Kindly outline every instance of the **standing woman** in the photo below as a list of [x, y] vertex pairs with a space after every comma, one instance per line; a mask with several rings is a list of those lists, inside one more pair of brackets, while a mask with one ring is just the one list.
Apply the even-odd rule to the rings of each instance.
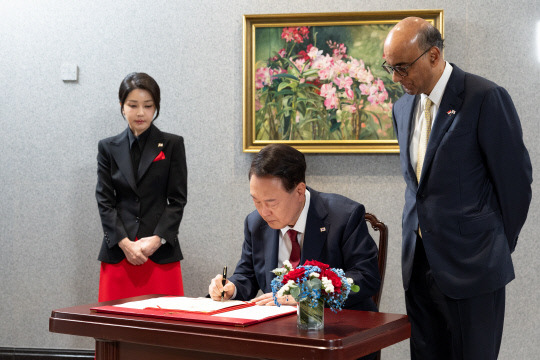
[[119, 89], [121, 112], [128, 125], [127, 129], [115, 136], [101, 140], [98, 145], [98, 160], [96, 195], [104, 236], [98, 259], [101, 261], [99, 292], [99, 302], [147, 294], [183, 295], [183, 288], [180, 262], [183, 258], [177, 235], [187, 198], [187, 170], [183, 137], [162, 132], [152, 123], [159, 116], [160, 104], [160, 89], [155, 80], [145, 73], [131, 73], [124, 78]]

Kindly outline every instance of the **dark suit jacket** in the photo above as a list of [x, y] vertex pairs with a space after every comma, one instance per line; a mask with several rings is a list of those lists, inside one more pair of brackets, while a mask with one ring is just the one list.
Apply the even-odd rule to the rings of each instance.
[[414, 106], [419, 97], [405, 95], [396, 102], [393, 108], [394, 125], [399, 142], [401, 166], [406, 184], [405, 203], [402, 222], [403, 228], [402, 266], [404, 288], [409, 289], [418, 225], [422, 230], [422, 237], [427, 258], [438, 286], [448, 296], [454, 298], [467, 298], [493, 291], [505, 285], [515, 277], [510, 253], [514, 250], [519, 233], [526, 219], [531, 198], [532, 169], [528, 152], [524, 146], [519, 118], [512, 101], [506, 90], [483, 78], [464, 72], [452, 63], [453, 70], [434, 121], [419, 185], [409, 156]]
[[[128, 136], [129, 128], [116, 136], [101, 140], [98, 145], [98, 180], [96, 190], [96, 197], [104, 234], [103, 242], [98, 260], [109, 263], [117, 263], [126, 257], [118, 245], [118, 242], [127, 236], [131, 240], [148, 236], [157, 235], [165, 239], [167, 243], [163, 245], [150, 257], [154, 262], [162, 264], [183, 259], [177, 236], [187, 198], [187, 171], [183, 138], [179, 136], [162, 132], [151, 124], [150, 133], [142, 153], [138, 173], [139, 181], [136, 181], [133, 172]], [[165, 154], [165, 160], [154, 161], [161, 151]]]
[[[341, 269], [361, 287], [358, 293], [351, 292], [344, 308], [377, 311], [370, 297], [379, 289], [380, 283], [377, 260], [378, 251], [375, 243], [369, 234], [364, 217], [365, 211], [364, 206], [340, 195], [320, 193], [308, 188], [311, 194], [300, 264], [307, 260], [316, 260]], [[260, 289], [265, 293], [271, 292], [271, 281], [275, 275], [270, 271], [278, 267], [279, 230], [271, 229], [256, 210], [245, 218], [245, 239], [240, 260], [233, 275], [229, 280], [233, 282], [237, 289], [236, 299], [247, 300], [254, 298]]]

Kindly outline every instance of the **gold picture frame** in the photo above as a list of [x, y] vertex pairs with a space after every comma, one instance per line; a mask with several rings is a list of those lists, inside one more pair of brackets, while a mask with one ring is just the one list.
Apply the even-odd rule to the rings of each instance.
[[444, 37], [443, 10], [409, 10], [397, 11], [300, 14], [283, 14], [243, 15], [243, 152], [257, 152], [266, 145], [272, 143], [286, 143], [305, 153], [399, 153], [399, 147], [393, 131], [391, 116], [391, 104], [403, 93], [400, 85], [392, 83], [391, 78], [381, 67], [383, 42], [390, 28], [404, 18], [411, 16], [421, 17], [432, 23]]

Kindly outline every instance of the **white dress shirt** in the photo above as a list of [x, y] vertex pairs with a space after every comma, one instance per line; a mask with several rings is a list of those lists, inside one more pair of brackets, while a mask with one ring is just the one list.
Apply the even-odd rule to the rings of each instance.
[[425, 105], [425, 101], [428, 96], [433, 103], [431, 110], [432, 120], [431, 124], [432, 130], [436, 120], [436, 115], [440, 105], [447, 84], [453, 69], [451, 65], [447, 62], [445, 62], [445, 68], [437, 83], [429, 95], [421, 94], [420, 99], [416, 104], [413, 117], [413, 122], [412, 126], [413, 132], [410, 145], [410, 154], [412, 169], [416, 169], [418, 157], [418, 150], [421, 130], [425, 122], [424, 109]]
[[292, 245], [288, 238], [287, 232], [290, 228], [298, 232], [297, 237], [301, 249], [302, 249], [307, 218], [310, 202], [310, 192], [306, 188], [305, 193], [305, 202], [304, 207], [297, 221], [293, 228], [287, 226], [281, 229], [279, 233], [278, 265], [278, 267], [282, 267], [285, 260], [289, 260], [292, 249]]

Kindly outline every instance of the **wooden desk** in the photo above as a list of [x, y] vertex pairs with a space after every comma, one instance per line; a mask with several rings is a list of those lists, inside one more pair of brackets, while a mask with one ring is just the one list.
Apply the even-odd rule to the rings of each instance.
[[[90, 311], [91, 307], [121, 303], [123, 300], [77, 306], [53, 311], [49, 321], [49, 330], [53, 332], [74, 335], [92, 337], [96, 339], [96, 360], [151, 359], [167, 360], [178, 359], [232, 360], [263, 359], [296, 360], [301, 359], [355, 359], [406, 339], [410, 337], [410, 325], [406, 315], [344, 310], [336, 314], [325, 308], [325, 326], [323, 331], [301, 331], [297, 329], [295, 315], [275, 319], [245, 327], [239, 327], [172, 320], [164, 320], [152, 318], [106, 314]], [[141, 300], [153, 296], [142, 296], [129, 300]]]

